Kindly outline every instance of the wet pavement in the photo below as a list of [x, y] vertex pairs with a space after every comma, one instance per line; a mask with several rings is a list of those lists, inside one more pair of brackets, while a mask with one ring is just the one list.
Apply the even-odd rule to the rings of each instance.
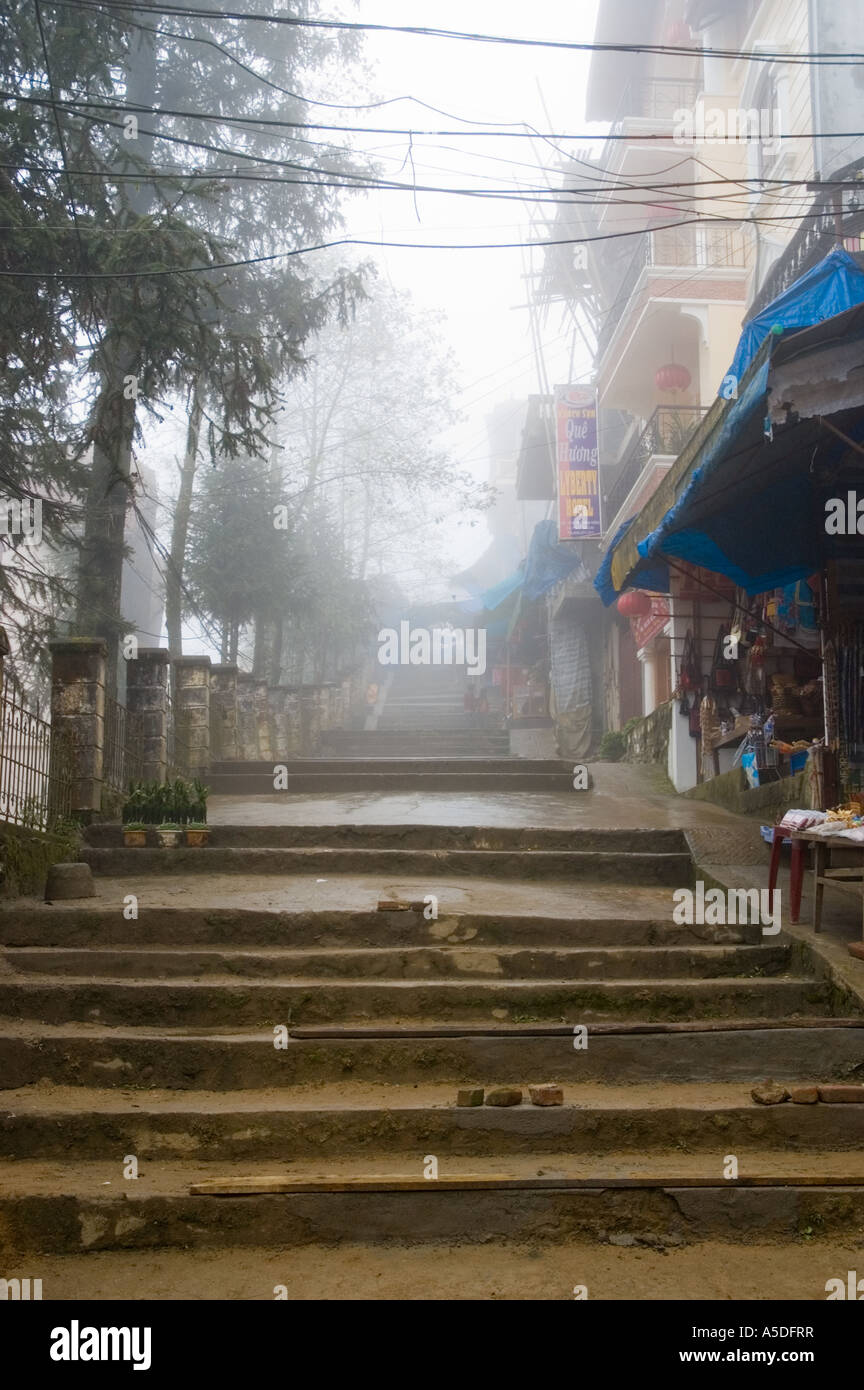
[[723, 808], [677, 796], [657, 768], [641, 765], [598, 763], [589, 767], [595, 785], [588, 791], [554, 792], [464, 792], [346, 793], [338, 795], [275, 793], [267, 795], [234, 797], [211, 795], [208, 805], [208, 820], [214, 825], [257, 825], [428, 824], [456, 826], [555, 828], [652, 828], [733, 827], [742, 824], [742, 818]]

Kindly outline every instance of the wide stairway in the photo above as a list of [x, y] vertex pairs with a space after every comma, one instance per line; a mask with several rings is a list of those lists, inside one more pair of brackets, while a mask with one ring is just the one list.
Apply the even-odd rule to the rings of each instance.
[[[703, 1240], [799, 1242], [806, 1235], [860, 1237], [864, 1221], [864, 1104], [754, 1104], [750, 1087], [770, 1077], [789, 1087], [864, 1079], [864, 1019], [858, 1006], [819, 977], [803, 948], [750, 927], [682, 927], [672, 922], [672, 890], [693, 881], [691, 861], [679, 831], [578, 831], [309, 825], [305, 827], [214, 827], [210, 849], [123, 850], [117, 827], [92, 827], [85, 855], [97, 873], [98, 901], [0, 909], [0, 1158], [0, 1227], [5, 1250], [15, 1254], [173, 1250], [191, 1260], [208, 1249], [459, 1242], [461, 1251], [486, 1243], [586, 1241], [664, 1247]], [[457, 1106], [458, 1089], [521, 1088], [521, 1105]], [[545, 1082], [563, 1087], [563, 1105], [528, 1104], [528, 1087]], [[123, 914], [131, 893], [138, 898], [138, 918]], [[297, 907], [301, 886], [319, 905]], [[138, 1178], [123, 1176], [133, 1157]]]
[[281, 792], [328, 795], [349, 793], [434, 792], [566, 792], [572, 789], [573, 764], [554, 758], [511, 758], [507, 733], [491, 726], [491, 716], [483, 716], [487, 725], [474, 725], [462, 706], [467, 677], [463, 667], [396, 667], [376, 729], [325, 732], [320, 753], [312, 758], [278, 757], [271, 761], [215, 762], [207, 780], [213, 794], [238, 797]]

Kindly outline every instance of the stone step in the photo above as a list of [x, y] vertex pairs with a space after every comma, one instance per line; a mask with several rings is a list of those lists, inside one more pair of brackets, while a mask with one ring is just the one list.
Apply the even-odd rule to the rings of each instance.
[[513, 759], [506, 771], [487, 772], [472, 770], [468, 762], [463, 769], [446, 772], [416, 769], [412, 771], [313, 771], [288, 774], [286, 787], [275, 788], [275, 767], [280, 761], [276, 758], [268, 773], [226, 773], [208, 774], [208, 784], [213, 795], [245, 796], [274, 794], [274, 790], [291, 793], [332, 793], [357, 792], [372, 793], [409, 790], [448, 792], [571, 792], [573, 779], [570, 771], [527, 772], [522, 770], [522, 759]]
[[[821, 1153], [791, 1155], [751, 1152], [737, 1183], [718, 1179], [716, 1154], [634, 1159], [631, 1154], [583, 1155], [512, 1155], [506, 1158], [452, 1157], [440, 1165], [438, 1182], [423, 1180], [424, 1155], [411, 1162], [384, 1154], [350, 1162], [331, 1159], [305, 1164], [151, 1161], [141, 1163], [137, 1180], [123, 1180], [123, 1155], [107, 1162], [25, 1161], [15, 1164], [0, 1196], [0, 1221], [8, 1248], [18, 1255], [35, 1251], [69, 1253], [180, 1247], [191, 1251], [273, 1245], [289, 1248], [343, 1240], [349, 1231], [353, 1242], [434, 1242], [448, 1239], [462, 1244], [533, 1241], [552, 1244], [580, 1237], [605, 1240], [612, 1233], [686, 1241], [715, 1237], [748, 1243], [758, 1231], [763, 1237], [798, 1238], [817, 1227], [821, 1235], [859, 1234], [864, 1213], [864, 1160], [861, 1155]], [[192, 1185], [217, 1180], [226, 1188], [253, 1177], [289, 1179], [300, 1191], [218, 1196], [192, 1194]]]
[[[540, 1230], [522, 1243], [492, 1240], [463, 1247], [459, 1241], [361, 1244], [343, 1236], [335, 1253], [332, 1242], [282, 1249], [272, 1246], [245, 1246], [240, 1260], [235, 1251], [218, 1246], [188, 1252], [180, 1248], [39, 1255], [45, 1299], [70, 1302], [140, 1300], [142, 1288], [174, 1300], [257, 1301], [272, 1303], [276, 1296], [294, 1302], [375, 1300], [431, 1302], [573, 1301], [577, 1281], [592, 1301], [655, 1300], [765, 1300], [767, 1288], [772, 1299], [812, 1302], [826, 1299], [826, 1281], [855, 1267], [857, 1257], [844, 1236], [822, 1237], [816, 1227], [803, 1240], [798, 1232], [782, 1242], [757, 1234], [746, 1246], [727, 1242], [721, 1233], [716, 1241], [687, 1243], [686, 1235], [645, 1232], [618, 1227], [580, 1241], [557, 1239]], [[7, 1276], [24, 1279], [32, 1275], [29, 1256], [6, 1263]], [[838, 1359], [842, 1356], [843, 1338], [833, 1338]], [[819, 1343], [820, 1364], [824, 1367], [826, 1338]]]
[[428, 876], [430, 881], [443, 875], [490, 876], [509, 879], [546, 880], [555, 878], [587, 883], [663, 884], [679, 888], [692, 883], [692, 862], [688, 853], [629, 853], [590, 851], [530, 851], [327, 848], [221, 848], [213, 844], [203, 848], [143, 849], [105, 849], [84, 846], [79, 856], [99, 875], [222, 873], [302, 875], [353, 874], [382, 874], [386, 880], [408, 875]]
[[140, 1160], [195, 1159], [202, 1162], [270, 1159], [284, 1162], [324, 1158], [360, 1158], [367, 1153], [410, 1156], [417, 1163], [426, 1152], [437, 1154], [443, 1167], [459, 1157], [549, 1153], [638, 1155], [637, 1161], [664, 1158], [672, 1169], [681, 1155], [709, 1155], [719, 1177], [725, 1153], [736, 1154], [741, 1172], [747, 1172], [754, 1149], [789, 1167], [809, 1152], [833, 1153], [840, 1172], [852, 1151], [859, 1166], [864, 1160], [864, 1105], [784, 1104], [767, 1107], [753, 1103], [748, 1085], [607, 1086], [563, 1083], [564, 1105], [544, 1108], [529, 1104], [526, 1078], [514, 1076], [526, 1099], [518, 1107], [456, 1107], [456, 1085], [373, 1086], [350, 1082], [330, 1086], [256, 1091], [123, 1091], [79, 1087], [31, 1088], [0, 1093], [0, 1159], [104, 1159], [106, 1154], [133, 1154]]
[[492, 1034], [468, 1023], [457, 1036], [416, 1036], [406, 1027], [395, 1036], [375, 1036], [375, 1029], [355, 1029], [352, 1036], [288, 1038], [285, 1048], [275, 1046], [271, 1020], [246, 1031], [192, 1030], [161, 1023], [157, 1029], [131, 1026], [127, 1019], [112, 1027], [96, 1022], [55, 1024], [0, 1020], [0, 1088], [13, 1089], [37, 1085], [216, 1090], [267, 1089], [347, 1081], [396, 1084], [411, 1089], [416, 1084], [513, 1084], [514, 1078], [543, 1078], [576, 1083], [745, 1082], [772, 1077], [801, 1081], [864, 1080], [864, 1028], [858, 1020], [815, 1018], [785, 1021], [719, 1020], [713, 1025], [588, 1024], [587, 1047], [575, 1049], [572, 1028], [553, 1025], [511, 1025]]
[[208, 774], [208, 786], [214, 776], [258, 774], [272, 778], [276, 762], [285, 768], [290, 779], [296, 774], [332, 775], [363, 773], [511, 773], [558, 773], [568, 775], [572, 781], [572, 762], [560, 759], [493, 757], [481, 753], [457, 758], [430, 756], [351, 756], [322, 758], [244, 761], [238, 760], [214, 762]]
[[[443, 850], [599, 852], [618, 855], [645, 854], [688, 854], [687, 843], [681, 830], [611, 830], [576, 828], [475, 827], [470, 825], [422, 824], [404, 825], [364, 823], [307, 824], [223, 824], [218, 821], [210, 826], [211, 848], [341, 848], [436, 851]], [[123, 846], [120, 822], [97, 822], [85, 828], [85, 841], [93, 847], [114, 848]]]
[[212, 976], [205, 981], [132, 981], [121, 978], [56, 978], [32, 974], [21, 978], [0, 977], [0, 1018], [40, 1019], [58, 1023], [89, 1020], [112, 1026], [258, 1027], [270, 1031], [274, 1025], [335, 1024], [352, 1022], [435, 1023], [556, 1022], [573, 1025], [602, 1020], [683, 1021], [718, 1019], [784, 1019], [828, 1013], [829, 986], [814, 980], [790, 976], [755, 979], [675, 980], [626, 980], [561, 983], [558, 979], [526, 981], [302, 979], [275, 982]]
[[[632, 903], [619, 893], [603, 913], [602, 889], [595, 890], [583, 916], [573, 916], [440, 913], [437, 920], [425, 920], [421, 911], [394, 912], [321, 910], [304, 912], [204, 906], [177, 907], [140, 905], [138, 919], [126, 919], [115, 905], [122, 903], [129, 882], [118, 880], [113, 903], [35, 905], [26, 911], [0, 906], [0, 944], [12, 947], [41, 946], [157, 945], [166, 944], [244, 946], [281, 946], [327, 948], [390, 948], [466, 943], [476, 947], [517, 947], [522, 949], [565, 946], [596, 947], [695, 947], [706, 945], [766, 944], [759, 925], [686, 927], [658, 915], [669, 901], [667, 890], [631, 889]], [[106, 898], [110, 898], [113, 881], [100, 881]]]
[[216, 977], [289, 982], [296, 979], [435, 980], [449, 979], [527, 981], [534, 979], [583, 981], [708, 979], [744, 976], [775, 976], [789, 971], [789, 945], [649, 947], [612, 948], [563, 946], [553, 950], [511, 946], [491, 948], [472, 945], [351, 948], [243, 950], [212, 946], [190, 948], [188, 944], [118, 946], [105, 947], [59, 948], [45, 946], [4, 949], [7, 972], [98, 979], [106, 977], [128, 980]]

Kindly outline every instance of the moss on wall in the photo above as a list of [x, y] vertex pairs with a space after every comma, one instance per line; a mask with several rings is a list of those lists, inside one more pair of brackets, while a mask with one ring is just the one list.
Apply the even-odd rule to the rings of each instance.
[[80, 838], [79, 827], [73, 822], [59, 822], [52, 834], [44, 834], [28, 828], [0, 823], [0, 895], [5, 897], [24, 896], [43, 896], [48, 870], [53, 863], [75, 861], [79, 856]]
[[712, 802], [739, 814], [757, 816], [766, 823], [779, 821], [787, 809], [807, 806], [809, 793], [806, 785], [804, 772], [758, 788], [748, 788], [743, 770], [737, 767], [685, 792], [682, 795], [693, 799]]

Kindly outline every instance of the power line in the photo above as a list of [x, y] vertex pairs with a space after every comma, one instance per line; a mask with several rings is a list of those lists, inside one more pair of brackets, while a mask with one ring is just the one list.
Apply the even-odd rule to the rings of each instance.
[[789, 61], [802, 63], [847, 66], [864, 60], [864, 52], [805, 52], [792, 58], [786, 52], [723, 49], [714, 47], [698, 48], [682, 45], [631, 44], [537, 39], [475, 33], [424, 26], [390, 25], [340, 20], [327, 20], [240, 11], [220, 10], [179, 5], [138, 3], [138, 0], [113, 0], [107, 5], [96, 5], [87, 0], [66, 0], [73, 8], [95, 10], [121, 11], [268, 24], [298, 28], [355, 32], [383, 32], [507, 46], [548, 48], [568, 51], [637, 54], [674, 55], [694, 58], [706, 56], [756, 62]]
[[544, 247], [587, 244], [611, 241], [642, 235], [648, 230], [656, 232], [694, 226], [716, 227], [723, 224], [772, 226], [787, 221], [801, 222], [810, 217], [817, 219], [824, 217], [823, 210], [808, 214], [770, 214], [763, 217], [743, 217], [729, 218], [697, 216], [654, 226], [597, 235], [534, 241], [441, 243], [427, 242], [403, 242], [368, 238], [344, 237], [302, 247], [228, 261], [196, 266], [113, 272], [37, 271], [32, 272], [0, 270], [0, 276], [7, 278], [40, 279], [134, 280], [145, 278], [159, 278], [172, 275], [205, 273], [267, 263], [345, 246], [422, 250], [512, 250], [527, 247]]
[[[269, 129], [330, 131], [338, 133], [388, 135], [419, 137], [449, 137], [562, 140], [585, 142], [668, 143], [669, 134], [655, 132], [642, 134], [626, 132], [599, 134], [537, 131], [532, 128], [524, 130], [475, 128], [470, 130], [373, 127], [283, 120], [279, 118], [161, 108], [135, 103], [81, 99], [59, 101], [60, 108], [73, 112], [91, 110], [121, 111], [138, 115], [152, 115], [184, 120], [209, 122], [223, 125], [258, 126]], [[853, 139], [864, 136], [864, 132], [849, 131], [807, 132], [771, 133], [771, 140]], [[56, 104], [16, 93], [0, 93], [4, 99], [24, 101], [33, 104]], [[737, 145], [745, 143], [737, 134], [711, 137], [712, 143]]]

